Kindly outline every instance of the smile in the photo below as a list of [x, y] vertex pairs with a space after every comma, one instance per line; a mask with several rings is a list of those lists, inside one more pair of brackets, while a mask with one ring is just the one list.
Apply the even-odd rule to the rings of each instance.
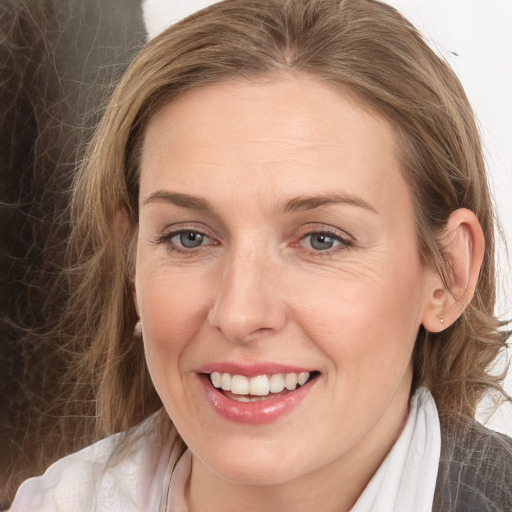
[[320, 376], [320, 372], [311, 370], [288, 368], [281, 365], [258, 365], [247, 367], [231, 364], [203, 366], [197, 374], [202, 385], [203, 395], [211, 408], [222, 417], [231, 422], [256, 425], [260, 425], [272, 422], [294, 411], [309, 394]]
[[236, 400], [249, 402], [264, 398], [270, 395], [275, 397], [286, 389], [288, 391], [293, 391], [307, 382], [311, 376], [311, 372], [289, 373], [277, 373], [269, 375], [260, 375], [252, 377], [248, 377], [238, 374], [232, 375], [228, 373], [212, 372], [210, 375], [210, 379], [214, 387], [230, 393], [229, 397]]

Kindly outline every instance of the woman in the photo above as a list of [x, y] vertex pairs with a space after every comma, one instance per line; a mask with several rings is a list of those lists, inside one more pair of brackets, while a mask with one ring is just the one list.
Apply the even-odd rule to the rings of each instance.
[[494, 316], [493, 216], [477, 131], [469, 104], [452, 70], [430, 51], [413, 27], [389, 6], [370, 0], [255, 1], [227, 0], [189, 17], [148, 43], [120, 82], [75, 185], [70, 256], [76, 261], [73, 302], [64, 321], [84, 351], [75, 382], [91, 383], [99, 434], [121, 432], [57, 463], [42, 477], [22, 484], [12, 510], [167, 510], [180, 511], [283, 510], [363, 511], [374, 510], [506, 510], [511, 508], [512, 442], [479, 426], [472, 419], [478, 399], [489, 389], [501, 390], [500, 379], [486, 371], [506, 341]]

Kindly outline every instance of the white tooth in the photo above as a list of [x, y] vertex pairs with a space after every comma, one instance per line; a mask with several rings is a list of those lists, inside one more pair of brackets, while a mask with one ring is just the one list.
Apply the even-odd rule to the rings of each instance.
[[282, 391], [283, 391], [285, 385], [284, 383], [284, 379], [282, 375], [283, 374], [275, 374], [271, 376], [269, 383], [269, 389], [271, 393], [278, 393]]
[[245, 395], [249, 394], [249, 380], [247, 377], [240, 375], [233, 375], [231, 379], [231, 393], [239, 395]]
[[214, 372], [210, 374], [210, 379], [215, 388], [220, 388], [222, 383], [222, 376], [221, 374], [217, 372]]
[[250, 397], [249, 397], [245, 395], [238, 395], [235, 397], [233, 397], [233, 399], [239, 402], [251, 402]]
[[250, 395], [265, 396], [269, 394], [269, 378], [265, 375], [260, 375], [262, 376], [257, 376], [250, 379]]
[[221, 385], [222, 390], [226, 391], [230, 391], [231, 389], [231, 375], [227, 373], [223, 373], [225, 374], [222, 374]]
[[302, 386], [303, 385], [307, 382], [310, 376], [310, 373], [308, 372], [301, 372], [298, 376], [298, 384]]
[[284, 382], [285, 388], [291, 391], [296, 389], [297, 384], [297, 374], [295, 373], [287, 373]]

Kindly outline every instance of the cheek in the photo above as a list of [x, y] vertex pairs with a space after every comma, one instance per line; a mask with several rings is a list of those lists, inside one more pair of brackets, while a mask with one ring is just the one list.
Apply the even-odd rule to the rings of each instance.
[[187, 392], [183, 385], [187, 372], [190, 352], [194, 350], [195, 342], [206, 318], [205, 296], [199, 284], [183, 278], [170, 272], [152, 268], [143, 270], [139, 268], [136, 278], [140, 317], [142, 322], [145, 355], [148, 368], [155, 388], [171, 418], [182, 418], [189, 414], [186, 404], [190, 402], [186, 398]]
[[142, 321], [146, 356], [150, 370], [153, 374], [159, 369], [166, 371], [170, 366], [177, 367], [180, 356], [197, 334], [204, 322], [207, 314], [206, 296], [201, 287], [189, 280], [185, 280], [168, 272], [161, 272], [149, 270], [141, 270], [137, 275], [137, 297], [140, 315]]
[[[405, 369], [409, 364], [417, 333], [421, 322], [422, 300], [422, 289], [421, 285], [422, 273], [419, 262], [396, 265], [389, 261], [388, 265], [372, 266], [372, 273], [360, 273], [357, 279], [338, 277], [335, 286], [314, 286], [310, 283], [295, 293], [295, 305], [303, 311], [294, 315], [302, 320], [302, 328], [331, 359], [339, 372], [349, 378], [358, 379], [376, 376], [392, 375], [398, 370]], [[313, 294], [311, 290], [320, 290]]]

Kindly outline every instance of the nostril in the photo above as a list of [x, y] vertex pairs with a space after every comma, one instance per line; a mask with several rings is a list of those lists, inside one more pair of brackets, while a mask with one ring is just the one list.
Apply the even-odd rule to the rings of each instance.
[[244, 342], [250, 342], [253, 338], [264, 337], [273, 333], [274, 329], [267, 327], [261, 327], [251, 332], [241, 340], [239, 341]]

